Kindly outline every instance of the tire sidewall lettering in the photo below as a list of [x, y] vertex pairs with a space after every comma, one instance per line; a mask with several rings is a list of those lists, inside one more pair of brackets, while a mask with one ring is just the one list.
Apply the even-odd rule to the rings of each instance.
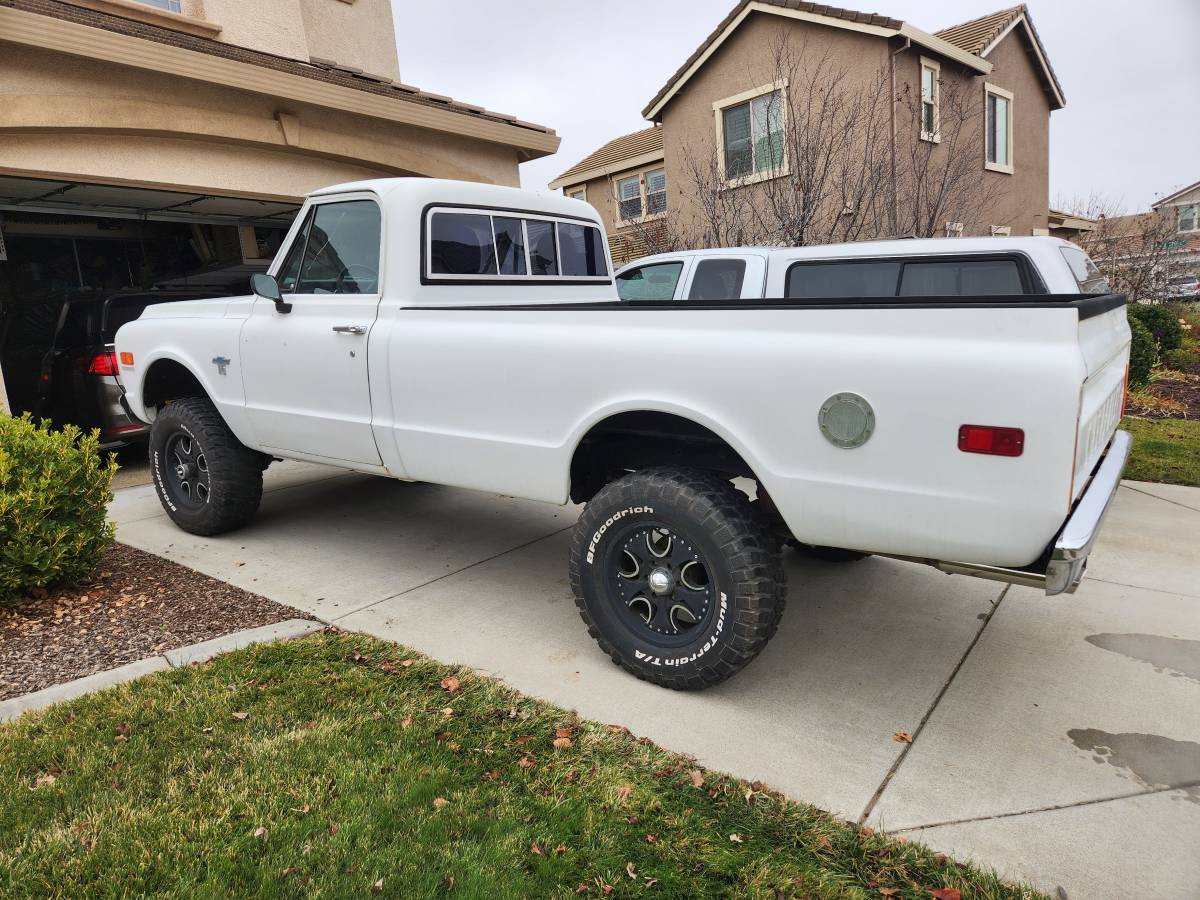
[[627, 515], [642, 514], [655, 514], [652, 506], [633, 506], [619, 511], [610, 516], [606, 520], [594, 533], [589, 542], [586, 554], [586, 560], [588, 564], [594, 564], [596, 548], [606, 531]]

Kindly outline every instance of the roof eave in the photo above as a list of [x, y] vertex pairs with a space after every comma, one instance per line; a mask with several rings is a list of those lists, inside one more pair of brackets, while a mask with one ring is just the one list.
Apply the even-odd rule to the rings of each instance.
[[1157, 209], [1158, 207], [1168, 203], [1194, 190], [1200, 188], [1200, 180], [1194, 183], [1178, 190], [1170, 194], [1155, 201], [1151, 205], [1152, 209]]
[[1030, 44], [1033, 48], [1054, 101], [1053, 109], [1060, 109], [1065, 108], [1066, 102], [1065, 97], [1056, 76], [1050, 66], [1040, 41], [1026, 13], [1021, 13], [994, 38], [980, 54], [981, 57], [986, 57], [1019, 25], [1023, 27]]
[[901, 35], [930, 50], [955, 61], [981, 74], [989, 74], [993, 67], [991, 63], [962, 49], [951, 43], [903, 22], [898, 23], [898, 27], [855, 21], [803, 10], [797, 10], [752, 0], [712, 39], [693, 63], [670, 82], [641, 113], [646, 120], [655, 121], [663, 109], [690, 78], [699, 70], [734, 31], [754, 12], [759, 12], [887, 38]]
[[626, 159], [620, 160], [613, 164], [602, 166], [576, 172], [569, 170], [548, 183], [548, 188], [555, 190], [571, 185], [575, 185], [629, 170], [665, 159], [665, 154], [663, 149], [649, 151]]

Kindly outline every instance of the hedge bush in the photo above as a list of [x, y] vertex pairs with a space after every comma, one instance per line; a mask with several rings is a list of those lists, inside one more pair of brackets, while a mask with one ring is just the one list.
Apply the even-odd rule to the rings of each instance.
[[1163, 355], [1162, 361], [1167, 368], [1191, 374], [1200, 374], [1200, 346], [1185, 344], [1183, 347], [1169, 351]]
[[1144, 387], [1149, 381], [1150, 374], [1157, 357], [1155, 340], [1149, 329], [1137, 318], [1130, 318], [1129, 323], [1132, 335], [1129, 365], [1129, 387], [1134, 388]]
[[1167, 306], [1133, 303], [1128, 306], [1129, 319], [1138, 319], [1150, 332], [1155, 342], [1158, 353], [1162, 354], [1182, 347], [1184, 333], [1176, 313]]
[[100, 454], [97, 432], [85, 435], [72, 425], [53, 432], [47, 423], [35, 424], [27, 414], [19, 419], [0, 414], [0, 605], [10, 604], [34, 589], [78, 581], [89, 575], [114, 537], [114, 526], [105, 520], [111, 482], [117, 466], [114, 456]]

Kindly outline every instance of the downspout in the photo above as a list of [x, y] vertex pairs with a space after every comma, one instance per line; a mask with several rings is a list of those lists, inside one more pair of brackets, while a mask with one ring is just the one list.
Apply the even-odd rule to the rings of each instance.
[[889, 74], [891, 95], [889, 107], [890, 123], [891, 181], [892, 201], [890, 205], [890, 229], [892, 236], [896, 236], [897, 229], [896, 210], [896, 204], [898, 200], [897, 143], [897, 128], [896, 105], [897, 101], [896, 68], [895, 59], [897, 55], [908, 50], [911, 46], [911, 39], [906, 37], [903, 45], [897, 49], [889, 52]]

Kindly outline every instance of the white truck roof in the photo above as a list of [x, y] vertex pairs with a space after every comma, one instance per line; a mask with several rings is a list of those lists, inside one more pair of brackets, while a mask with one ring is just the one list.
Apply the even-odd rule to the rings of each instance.
[[344, 193], [369, 192], [376, 194], [390, 206], [397, 203], [420, 208], [428, 204], [455, 204], [493, 208], [535, 211], [586, 219], [603, 227], [596, 210], [585, 202], [568, 198], [561, 194], [548, 192], [536, 192], [516, 187], [450, 180], [415, 177], [397, 177], [356, 181], [321, 188], [307, 195], [312, 198]]

